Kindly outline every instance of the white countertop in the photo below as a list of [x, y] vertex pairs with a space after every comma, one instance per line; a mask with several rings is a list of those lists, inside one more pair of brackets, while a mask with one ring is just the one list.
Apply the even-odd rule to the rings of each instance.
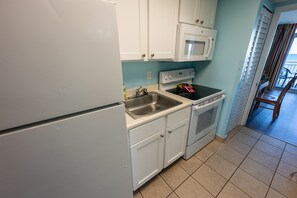
[[160, 112], [155, 114], [137, 119], [133, 119], [131, 116], [126, 113], [126, 115], [127, 129], [131, 129], [144, 124], [159, 118], [167, 115], [174, 112], [185, 108], [192, 105], [192, 101], [188, 99], [182, 97], [171, 93], [159, 90], [153, 90], [153, 91], [171, 98], [176, 100], [182, 102], [182, 104], [176, 106]]

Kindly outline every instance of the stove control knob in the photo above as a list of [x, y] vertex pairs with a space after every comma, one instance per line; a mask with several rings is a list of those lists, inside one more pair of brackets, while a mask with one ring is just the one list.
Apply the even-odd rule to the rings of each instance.
[[170, 79], [173, 77], [170, 75], [167, 77]]
[[165, 80], [168, 80], [168, 76], [166, 74], [164, 77]]

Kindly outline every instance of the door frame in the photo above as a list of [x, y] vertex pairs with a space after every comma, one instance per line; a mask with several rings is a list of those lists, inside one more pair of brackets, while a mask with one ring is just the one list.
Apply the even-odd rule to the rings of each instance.
[[265, 63], [269, 53], [274, 37], [282, 12], [292, 11], [293, 10], [297, 10], [297, 3], [293, 4], [279, 7], [276, 8], [274, 13], [272, 19], [268, 32], [262, 52], [255, 75], [252, 85], [252, 87], [250, 91], [243, 115], [241, 119], [241, 125], [245, 125], [247, 121], [256, 93], [258, 89], [259, 84], [264, 69]]

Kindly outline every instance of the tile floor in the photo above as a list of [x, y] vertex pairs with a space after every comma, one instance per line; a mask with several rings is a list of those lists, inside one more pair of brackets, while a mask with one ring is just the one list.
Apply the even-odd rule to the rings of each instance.
[[297, 147], [244, 127], [236, 130], [224, 144], [216, 140], [213, 141], [187, 161], [181, 159], [176, 162], [164, 170], [158, 175], [139, 189], [134, 192], [134, 198], [196, 198], [211, 198], [215, 197], [222, 198], [247, 198], [251, 197], [260, 198], [264, 197], [271, 198], [297, 198], [297, 175], [290, 176], [291, 173], [297, 171]]

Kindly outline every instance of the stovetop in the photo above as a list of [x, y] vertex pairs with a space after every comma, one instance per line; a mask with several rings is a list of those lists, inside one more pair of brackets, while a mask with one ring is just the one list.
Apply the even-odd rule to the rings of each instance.
[[192, 86], [195, 91], [196, 92], [190, 93], [178, 88], [175, 88], [167, 90], [166, 91], [189, 99], [195, 101], [202, 100], [200, 99], [206, 98], [212, 95], [216, 95], [217, 93], [222, 92], [222, 90], [209, 87], [198, 85], [192, 84]]

